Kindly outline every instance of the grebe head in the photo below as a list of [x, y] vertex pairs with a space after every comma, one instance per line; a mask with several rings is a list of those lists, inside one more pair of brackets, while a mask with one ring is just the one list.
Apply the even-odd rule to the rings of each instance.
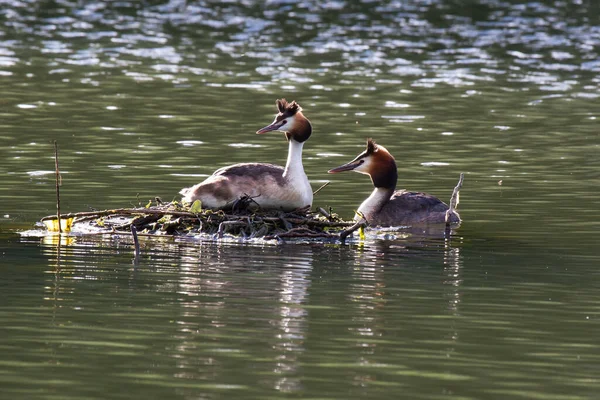
[[385, 147], [376, 144], [370, 137], [367, 141], [367, 148], [353, 160], [348, 163], [332, 169], [327, 173], [337, 173], [345, 171], [353, 171], [369, 175], [375, 187], [388, 188], [395, 188], [397, 180], [397, 169], [394, 157], [389, 153]]
[[296, 101], [289, 103], [284, 99], [278, 99], [276, 102], [278, 113], [275, 117], [274, 121], [269, 125], [257, 131], [256, 134], [261, 134], [272, 131], [280, 131], [285, 132], [288, 141], [292, 139], [300, 143], [306, 141], [311, 135], [312, 131], [312, 127], [309, 121], [302, 113], [302, 109]]

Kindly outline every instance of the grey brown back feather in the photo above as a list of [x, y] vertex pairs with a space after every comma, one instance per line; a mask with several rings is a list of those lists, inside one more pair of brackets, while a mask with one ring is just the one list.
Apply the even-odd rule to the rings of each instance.
[[257, 178], [264, 175], [270, 175], [274, 177], [279, 185], [283, 186], [285, 182], [285, 178], [283, 176], [284, 168], [280, 166], [266, 163], [243, 163], [224, 167], [217, 170], [212, 174], [216, 176], [233, 177], [252, 177]]
[[[391, 198], [372, 219], [369, 223], [373, 225], [390, 225], [390, 220], [395, 225], [399, 225], [421, 223], [444, 223], [446, 210], [448, 210], [448, 205], [436, 197], [426, 193], [418, 192], [412, 192], [403, 190], [399, 190], [394, 193]], [[460, 220], [454, 216], [451, 222], [457, 222]]]

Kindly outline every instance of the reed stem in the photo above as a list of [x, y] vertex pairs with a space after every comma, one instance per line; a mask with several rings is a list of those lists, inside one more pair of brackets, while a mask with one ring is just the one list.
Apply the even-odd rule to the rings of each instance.
[[58, 145], [56, 140], [54, 140], [55, 167], [56, 194], [57, 219], [58, 223], [58, 229], [59, 233], [62, 233], [61, 219], [60, 200], [60, 175], [58, 157]]

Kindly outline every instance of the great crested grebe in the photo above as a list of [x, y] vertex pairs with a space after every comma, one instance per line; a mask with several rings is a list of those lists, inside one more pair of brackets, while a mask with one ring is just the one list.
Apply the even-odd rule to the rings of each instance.
[[203, 208], [216, 209], [230, 209], [236, 201], [245, 196], [249, 196], [261, 209], [275, 209], [288, 211], [312, 205], [313, 195], [312, 188], [304, 171], [302, 161], [302, 151], [304, 143], [311, 136], [312, 128], [310, 121], [303, 115], [301, 106], [293, 100], [290, 104], [284, 99], [278, 99], [276, 103], [278, 111], [273, 123], [257, 131], [257, 135], [272, 131], [280, 131], [284, 132], [289, 144], [287, 161], [285, 167], [264, 163], [242, 163], [224, 167], [217, 170], [204, 181], [191, 187], [182, 189], [183, 201], [192, 203], [196, 200], [200, 200]]
[[[354, 171], [369, 175], [375, 188], [369, 197], [358, 207], [358, 212], [362, 214], [371, 226], [395, 226], [423, 224], [445, 223], [446, 212], [449, 208], [446, 204], [434, 196], [424, 193], [401, 190], [395, 191], [398, 176], [396, 163], [394, 157], [382, 146], [375, 143], [372, 139], [367, 139], [367, 149], [349, 163], [340, 166], [327, 171], [332, 174], [344, 171]], [[455, 212], [451, 212], [449, 223], [460, 223], [460, 216]], [[361, 219], [357, 214], [355, 220]]]

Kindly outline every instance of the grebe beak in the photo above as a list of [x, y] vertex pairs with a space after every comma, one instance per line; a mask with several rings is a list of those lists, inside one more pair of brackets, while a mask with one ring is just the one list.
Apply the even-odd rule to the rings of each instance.
[[350, 171], [355, 169], [361, 165], [362, 165], [364, 161], [363, 159], [358, 159], [360, 160], [354, 160], [350, 162], [332, 169], [327, 172], [330, 173], [337, 173], [346, 171]]
[[282, 121], [278, 122], [274, 122], [271, 124], [258, 130], [256, 133], [257, 134], [263, 134], [269, 132], [278, 130], [278, 129], [284, 125], [285, 121]]

